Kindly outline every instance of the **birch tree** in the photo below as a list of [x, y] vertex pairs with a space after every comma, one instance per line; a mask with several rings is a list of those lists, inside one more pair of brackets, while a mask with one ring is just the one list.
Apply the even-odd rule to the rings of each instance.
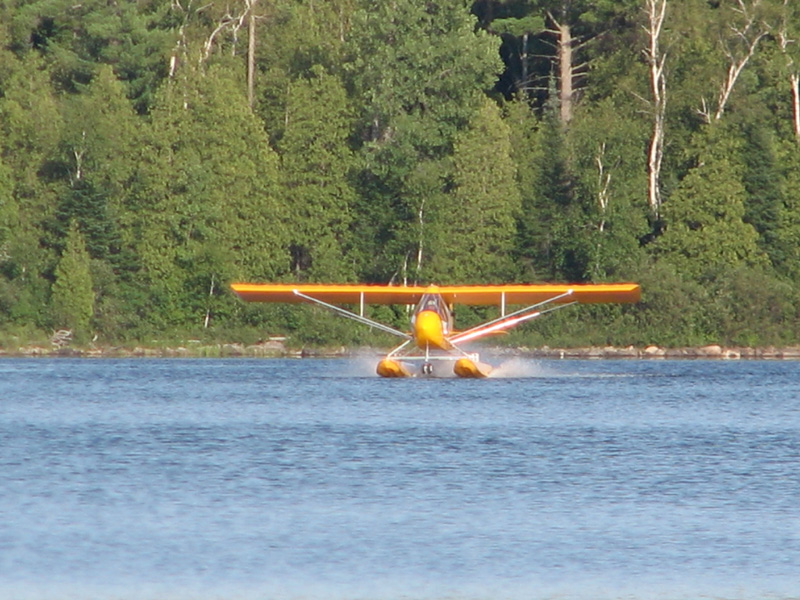
[[800, 141], [800, 46], [798, 46], [798, 40], [794, 38], [800, 28], [800, 10], [795, 0], [783, 0], [779, 23], [776, 33], [776, 38], [785, 61], [786, 75], [790, 84], [793, 121], [793, 129], [796, 140]]
[[770, 32], [771, 27], [765, 19], [766, 0], [735, 0], [726, 12], [730, 14], [723, 24], [723, 29], [720, 34], [719, 43], [727, 65], [726, 71], [720, 84], [714, 105], [710, 107], [705, 97], [701, 98], [701, 107], [698, 112], [707, 124], [721, 119], [727, 108], [734, 88], [742, 73], [754, 55], [760, 43]]
[[646, 22], [644, 28], [647, 35], [648, 45], [644, 51], [649, 71], [649, 80], [653, 121], [652, 132], [648, 154], [648, 202], [650, 211], [657, 220], [660, 214], [662, 201], [660, 181], [664, 150], [665, 133], [666, 95], [666, 80], [665, 76], [666, 52], [662, 50], [660, 45], [667, 9], [667, 0], [645, 0], [645, 9]]

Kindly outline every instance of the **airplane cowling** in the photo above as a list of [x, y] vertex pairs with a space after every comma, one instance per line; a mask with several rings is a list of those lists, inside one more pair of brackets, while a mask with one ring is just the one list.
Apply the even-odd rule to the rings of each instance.
[[414, 337], [416, 345], [422, 349], [432, 347], [444, 350], [452, 349], [452, 345], [445, 337], [442, 318], [435, 311], [426, 310], [417, 314], [415, 318], [414, 329]]
[[465, 378], [484, 378], [489, 376], [492, 370], [492, 366], [481, 362], [475, 362], [466, 358], [461, 358], [454, 364], [454, 372], [458, 377]]

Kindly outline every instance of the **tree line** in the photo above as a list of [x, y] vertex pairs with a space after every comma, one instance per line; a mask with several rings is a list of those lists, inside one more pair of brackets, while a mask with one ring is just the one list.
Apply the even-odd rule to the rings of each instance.
[[[17, 336], [69, 327], [82, 342], [95, 338], [109, 342], [188, 334], [254, 338], [267, 332], [288, 332], [306, 342], [369, 341], [371, 337], [307, 308], [245, 306], [232, 297], [227, 285], [234, 280], [395, 283], [594, 282], [632, 280], [642, 283], [645, 299], [637, 306], [570, 309], [508, 338], [516, 343], [773, 345], [800, 343], [800, 6], [792, 0], [397, 0], [233, 0], [229, 3], [153, 0], [131, 2], [11, 0], [0, 6], [0, 336]], [[373, 316], [401, 323], [403, 311], [376, 306]], [[485, 315], [480, 310], [463, 310], [466, 324]]]

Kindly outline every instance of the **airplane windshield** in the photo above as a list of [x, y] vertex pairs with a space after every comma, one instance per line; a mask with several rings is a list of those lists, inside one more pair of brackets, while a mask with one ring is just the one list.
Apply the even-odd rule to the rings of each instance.
[[424, 294], [419, 303], [416, 312], [426, 311], [433, 311], [443, 317], [447, 316], [448, 312], [446, 305], [441, 296], [437, 294]]

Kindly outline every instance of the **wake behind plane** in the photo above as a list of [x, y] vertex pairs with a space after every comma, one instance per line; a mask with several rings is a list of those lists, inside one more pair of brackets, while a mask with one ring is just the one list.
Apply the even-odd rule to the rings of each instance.
[[[640, 286], [634, 283], [569, 285], [565, 284], [443, 286], [389, 286], [385, 285], [269, 284], [235, 283], [231, 287], [240, 298], [249, 302], [309, 303], [321, 306], [338, 314], [403, 339], [402, 343], [392, 350], [377, 365], [377, 373], [382, 377], [432, 376], [445, 369], [462, 378], [487, 378], [492, 370], [491, 365], [481, 362], [478, 354], [465, 351], [459, 346], [486, 336], [506, 331], [546, 313], [578, 303], [631, 303], [640, 301]], [[367, 304], [390, 304], [415, 306], [410, 319], [410, 331], [405, 332], [366, 317], [364, 313]], [[500, 316], [464, 331], [455, 330], [453, 320], [453, 308], [455, 304], [472, 305], [494, 305], [499, 307]], [[358, 306], [358, 312], [345, 309], [341, 305]], [[509, 306], [524, 306], [519, 309], [508, 312]]]

